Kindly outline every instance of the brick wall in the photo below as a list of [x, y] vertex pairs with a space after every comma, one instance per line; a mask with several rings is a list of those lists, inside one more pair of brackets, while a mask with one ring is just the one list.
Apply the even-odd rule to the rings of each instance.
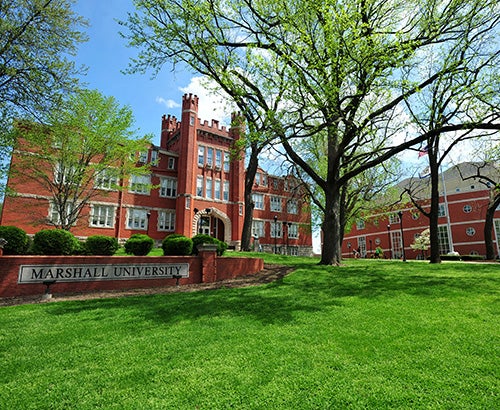
[[[256, 273], [263, 269], [263, 260], [258, 258], [249, 258], [217, 257], [214, 251], [202, 251], [199, 256], [183, 257], [179, 256], [165, 257], [134, 257], [126, 256], [120, 257], [90, 256], [0, 256], [0, 297], [10, 297], [36, 295], [44, 294], [46, 287], [41, 279], [38, 283], [18, 283], [19, 270], [22, 265], [51, 265], [55, 266], [90, 265], [105, 265], [109, 266], [129, 264], [172, 264], [189, 263], [189, 277], [180, 279], [178, 284], [186, 284], [210, 282]], [[117, 280], [92, 280], [67, 282], [57, 281], [50, 286], [50, 292], [58, 294], [104, 290], [116, 290], [170, 286], [175, 286], [177, 279], [173, 278], [139, 279], [128, 279]]]

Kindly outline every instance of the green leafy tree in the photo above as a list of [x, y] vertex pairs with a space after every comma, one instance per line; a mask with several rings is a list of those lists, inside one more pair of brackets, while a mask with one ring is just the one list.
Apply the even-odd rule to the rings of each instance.
[[[357, 0], [346, 2], [335, 0], [288, 0], [277, 2], [265, 0], [134, 0], [138, 12], [130, 15], [127, 23], [130, 45], [140, 48], [140, 53], [131, 65], [137, 69], [160, 68], [167, 62], [185, 62], [197, 54], [217, 62], [221, 72], [203, 71], [220, 85], [233, 97], [252, 102], [290, 158], [324, 193], [322, 228], [324, 236], [321, 264], [341, 264], [341, 256], [343, 192], [352, 179], [403, 151], [419, 144], [433, 136], [474, 129], [499, 129], [498, 114], [487, 117], [470, 116], [466, 113], [456, 119], [405, 137], [403, 132], [410, 121], [410, 107], [420, 103], [414, 98], [437, 82], [451, 78], [466, 70], [475, 49], [479, 54], [486, 37], [498, 32], [500, 9], [497, 0], [386, 0]], [[326, 173], [322, 173], [305, 158], [299, 142], [313, 137], [319, 133], [325, 133]], [[483, 50], [487, 65], [477, 65], [478, 89], [497, 86], [486, 82], [482, 75], [498, 58], [497, 42]], [[429, 68], [426, 56], [437, 49], [454, 51], [444, 65]], [[469, 86], [458, 81], [453, 91], [458, 95], [471, 95]]]
[[[84, 70], [77, 67], [69, 58], [76, 53], [78, 44], [87, 39], [80, 29], [88, 24], [73, 12], [71, 6], [74, 0], [1, 0], [0, 5], [0, 157], [7, 158], [14, 143], [13, 139], [12, 126], [14, 118], [25, 117], [40, 120], [49, 112], [60, 104], [62, 95], [78, 87], [76, 76]], [[6, 163], [2, 163], [1, 171], [5, 172]]]
[[102, 185], [106, 184], [108, 188], [119, 190], [123, 189], [123, 181], [127, 176], [149, 173], [147, 165], [137, 166], [137, 153], [147, 150], [150, 142], [149, 137], [134, 138], [132, 110], [128, 106], [121, 107], [113, 97], [106, 97], [94, 90], [86, 90], [72, 95], [62, 108], [51, 113], [48, 126], [26, 122], [18, 124], [17, 128], [19, 140], [17, 162], [11, 169], [13, 181], [22, 184], [27, 180], [36, 181], [44, 191], [49, 192], [57, 218], [48, 222], [61, 229], [70, 230], [78, 219], [82, 210], [92, 198], [103, 194]]

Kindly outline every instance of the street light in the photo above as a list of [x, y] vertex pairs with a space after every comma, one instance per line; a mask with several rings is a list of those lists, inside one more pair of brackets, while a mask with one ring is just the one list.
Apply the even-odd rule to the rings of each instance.
[[278, 218], [276, 214], [274, 217], [274, 238], [275, 240], [274, 253], [277, 254], [277, 220]]
[[[285, 221], [282, 222], [283, 228], [283, 243], [285, 246], [285, 242], [286, 243], [286, 247], [284, 253], [286, 255], [288, 251], [288, 231], [286, 230], [287, 224], [287, 222]], [[285, 237], [286, 238], [286, 242], [285, 241]], [[285, 236], [286, 234], [286, 237]]]
[[149, 231], [150, 223], [151, 212], [149, 210], [146, 215], [147, 217], [147, 235], [149, 235]]
[[389, 257], [390, 255], [390, 259], [392, 259], [392, 248], [391, 241], [390, 228], [391, 230], [390, 224], [387, 225], [388, 239], [388, 247], [390, 252]]
[[403, 221], [402, 217], [403, 213], [401, 210], [400, 210], [398, 213], [398, 214], [400, 221], [401, 237], [402, 245], [403, 261], [406, 262], [405, 248], [404, 241]]

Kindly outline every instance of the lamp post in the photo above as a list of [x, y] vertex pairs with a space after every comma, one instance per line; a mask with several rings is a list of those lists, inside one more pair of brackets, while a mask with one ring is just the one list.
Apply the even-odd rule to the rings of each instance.
[[389, 223], [387, 226], [388, 238], [388, 242], [389, 254], [389, 258], [392, 259], [392, 250], [391, 239], [390, 230], [391, 228]]
[[[283, 237], [284, 241], [283, 242], [284, 246], [286, 244], [286, 246], [284, 254], [286, 255], [288, 251], [288, 231], [286, 230], [287, 224], [287, 222], [285, 221], [282, 222], [283, 228]], [[286, 242], [285, 241], [286, 239]]]
[[149, 235], [149, 231], [150, 223], [151, 212], [149, 210], [146, 215], [147, 217], [147, 235]]
[[401, 239], [402, 245], [402, 249], [403, 261], [406, 262], [405, 248], [404, 241], [404, 237], [403, 222], [402, 215], [403, 217], [403, 212], [400, 210], [398, 213], [398, 214], [400, 221]]
[[277, 254], [277, 220], [278, 218], [276, 214], [274, 217], [274, 237], [275, 241], [274, 246], [274, 254]]
[[349, 256], [350, 254], [351, 246], [351, 242], [349, 242], [347, 243], [348, 251]]
[[374, 256], [372, 254], [372, 241], [370, 238], [369, 243], [370, 257]]

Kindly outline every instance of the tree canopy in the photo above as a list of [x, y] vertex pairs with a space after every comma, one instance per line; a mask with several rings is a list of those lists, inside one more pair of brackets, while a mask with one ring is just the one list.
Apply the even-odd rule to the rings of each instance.
[[146, 166], [137, 166], [137, 154], [148, 150], [150, 141], [150, 137], [136, 138], [133, 127], [133, 114], [128, 106], [121, 107], [113, 97], [106, 97], [94, 90], [84, 90], [72, 95], [60, 109], [52, 112], [48, 118], [48, 124], [39, 124], [31, 122], [18, 123], [17, 132], [19, 140], [17, 162], [11, 171], [20, 184], [25, 179], [36, 182], [50, 193], [55, 218], [48, 222], [62, 229], [70, 230], [79, 217], [82, 210], [92, 198], [102, 194], [102, 188], [118, 190], [122, 188], [122, 180], [132, 174], [140, 175], [148, 171]]
[[[498, 99], [491, 99], [487, 116], [473, 108], [486, 102], [487, 89], [498, 90], [498, 76], [489, 75], [499, 59], [498, 36], [500, 6], [496, 0], [354, 0], [286, 0], [278, 2], [262, 0], [134, 0], [138, 12], [130, 14], [126, 23], [130, 45], [141, 49], [132, 65], [136, 70], [161, 69], [165, 63], [184, 62], [212, 78], [232, 96], [253, 102], [292, 161], [297, 164], [324, 193], [322, 264], [337, 264], [341, 262], [343, 190], [356, 176], [386, 161], [393, 156], [434, 136], [477, 129], [500, 129]], [[407, 132], [412, 116], [421, 103], [417, 98], [430, 88], [445, 83], [452, 78], [454, 101], [471, 101], [446, 121], [436, 122], [433, 127]], [[324, 136], [327, 172], [322, 173], [303, 156], [301, 141], [313, 138], [321, 132]], [[458, 80], [468, 72], [479, 80], [472, 88], [470, 82]], [[211, 62], [212, 70], [199, 65], [198, 55]], [[429, 65], [428, 55], [447, 56]]]
[[71, 6], [74, 0], [1, 0], [0, 5], [0, 157], [6, 158], [13, 143], [11, 130], [14, 118], [27, 118], [42, 120], [44, 115], [59, 105], [63, 95], [77, 88], [76, 75], [82, 71], [69, 58], [75, 54], [78, 44], [86, 40], [85, 35], [79, 29], [86, 26], [86, 21], [73, 12]]

